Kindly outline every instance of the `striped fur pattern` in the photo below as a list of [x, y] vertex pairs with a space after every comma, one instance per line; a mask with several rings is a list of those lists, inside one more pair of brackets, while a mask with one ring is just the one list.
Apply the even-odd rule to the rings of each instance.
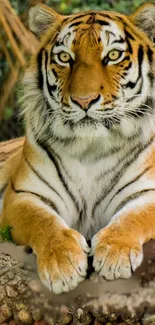
[[[7, 185], [10, 178], [10, 174], [14, 171], [16, 163], [16, 159], [17, 155], [20, 156], [21, 154], [24, 142], [24, 136], [23, 138], [13, 139], [6, 142], [1, 142], [0, 145], [0, 195], [3, 191], [3, 190]], [[10, 165], [13, 164], [11, 169], [10, 170]]]
[[[130, 277], [132, 272], [141, 264], [143, 257], [143, 244], [155, 236], [155, 50], [153, 40], [155, 36], [155, 4], [145, 4], [129, 17], [114, 12], [86, 12], [64, 17], [43, 5], [34, 6], [30, 11], [29, 22], [31, 30], [41, 38], [41, 45], [37, 54], [33, 57], [24, 79], [24, 95], [22, 99], [23, 114], [27, 125], [26, 138], [0, 144], [0, 190], [6, 186], [1, 221], [12, 226], [12, 236], [17, 243], [31, 246], [37, 256], [38, 269], [41, 280], [48, 288], [58, 294], [74, 289], [86, 276], [87, 268], [87, 256], [89, 252], [93, 257], [93, 266], [98, 274], [109, 280]], [[91, 241], [91, 247], [88, 247], [87, 241]]]

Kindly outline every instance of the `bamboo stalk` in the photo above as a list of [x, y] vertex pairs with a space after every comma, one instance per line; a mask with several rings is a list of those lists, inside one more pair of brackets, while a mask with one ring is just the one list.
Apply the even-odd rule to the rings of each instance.
[[0, 38], [0, 43], [2, 50], [5, 55], [11, 70], [14, 72], [14, 64], [13, 63], [10, 55], [6, 45], [4, 41], [1, 39]]
[[17, 25], [15, 20], [11, 13], [8, 10], [8, 13], [5, 7], [4, 9], [4, 14], [9, 24], [14, 32], [15, 33], [22, 44], [25, 50], [28, 52], [30, 51], [30, 48], [27, 38], [22, 32], [19, 26], [20, 25]]
[[14, 68], [14, 73], [12, 73], [10, 74], [8, 79], [7, 80], [4, 84], [2, 91], [1, 89], [0, 100], [0, 121], [2, 118], [5, 106], [8, 100], [10, 93], [11, 95], [12, 90], [16, 83], [18, 79], [19, 69], [17, 66], [15, 70]]
[[[3, 5], [3, 12], [4, 10], [9, 20], [9, 18], [8, 13], [11, 17], [11, 14], [13, 18], [16, 23], [14, 26], [18, 26], [20, 31], [26, 41], [28, 45], [27, 48], [29, 53], [35, 53], [39, 43], [35, 36], [25, 28], [25, 27], [18, 16], [16, 14], [13, 9], [8, 0], [1, 0]], [[22, 38], [21, 34], [20, 36], [19, 34], [19, 40], [21, 36]], [[21, 43], [23, 40], [24, 39], [21, 39]], [[18, 36], [18, 35], [16, 32], [17, 36]], [[11, 23], [10, 24], [11, 26]]]
[[12, 48], [13, 51], [22, 66], [25, 66], [26, 62], [16, 42], [14, 38], [10, 28], [5, 18], [2, 14], [2, 12], [0, 12], [0, 20], [5, 31], [11, 44]]
[[5, 7], [6, 8], [11, 12], [14, 17], [14, 18], [19, 26], [21, 30], [22, 33], [25, 34], [26, 37], [26, 33], [27, 31], [25, 27], [18, 16], [16, 14], [14, 10], [8, 0], [0, 0], [2, 1], [3, 11]]

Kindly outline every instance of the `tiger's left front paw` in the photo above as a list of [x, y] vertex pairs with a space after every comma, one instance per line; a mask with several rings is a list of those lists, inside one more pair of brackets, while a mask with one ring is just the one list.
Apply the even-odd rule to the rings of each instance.
[[126, 279], [130, 277], [132, 272], [136, 270], [137, 267], [139, 267], [143, 259], [143, 251], [142, 246], [138, 240], [134, 235], [132, 236], [126, 233], [121, 230], [116, 226], [112, 225], [99, 231], [92, 239], [92, 250], [91, 255], [94, 255], [93, 262], [93, 266], [96, 272], [101, 276], [108, 280], [112, 280], [122, 278]]

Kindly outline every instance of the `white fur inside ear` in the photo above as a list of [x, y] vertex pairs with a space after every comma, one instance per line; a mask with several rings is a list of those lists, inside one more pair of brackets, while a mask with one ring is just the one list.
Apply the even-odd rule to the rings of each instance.
[[41, 5], [37, 5], [32, 7], [29, 9], [28, 17], [28, 21], [29, 27], [32, 32], [38, 36], [41, 36], [50, 26], [55, 20], [56, 22], [56, 16], [58, 16], [58, 14], [51, 10], [46, 9], [46, 7]]

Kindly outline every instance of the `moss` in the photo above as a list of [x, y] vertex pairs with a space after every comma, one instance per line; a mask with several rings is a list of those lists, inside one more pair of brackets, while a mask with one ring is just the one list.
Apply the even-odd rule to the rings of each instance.
[[11, 234], [11, 229], [12, 227], [7, 225], [3, 227], [1, 225], [0, 228], [0, 240], [4, 242], [13, 242]]

